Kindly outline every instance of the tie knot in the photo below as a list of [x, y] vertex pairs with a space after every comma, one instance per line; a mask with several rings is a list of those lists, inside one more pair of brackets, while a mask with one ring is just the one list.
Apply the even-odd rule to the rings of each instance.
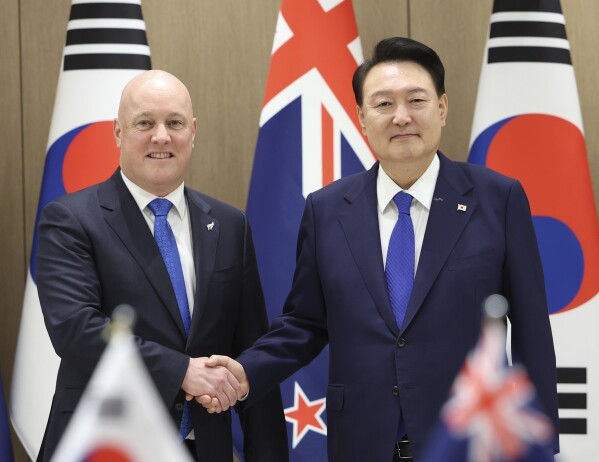
[[397, 207], [400, 214], [410, 214], [410, 208], [412, 199], [411, 195], [403, 191], [399, 191], [393, 198], [393, 202], [394, 201]]
[[173, 205], [169, 200], [161, 198], [157, 198], [150, 202], [148, 206], [155, 216], [166, 216], [172, 207]]

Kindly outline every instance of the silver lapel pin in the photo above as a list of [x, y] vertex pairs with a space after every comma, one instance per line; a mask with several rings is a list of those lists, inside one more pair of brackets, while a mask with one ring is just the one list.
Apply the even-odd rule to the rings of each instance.
[[208, 231], [211, 231], [212, 230], [214, 226], [214, 222], [212, 222], [206, 225]]

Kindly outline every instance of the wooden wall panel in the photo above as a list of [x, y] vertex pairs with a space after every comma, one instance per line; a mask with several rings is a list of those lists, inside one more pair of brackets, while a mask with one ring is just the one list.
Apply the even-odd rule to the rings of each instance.
[[2, 215], [0, 222], [0, 256], [0, 275], [0, 293], [5, 296], [0, 297], [0, 325], [7, 335], [1, 335], [0, 368], [5, 384], [9, 384], [15, 332], [20, 315], [20, 307], [16, 306], [21, 302], [24, 276], [23, 229], [22, 192], [23, 168], [22, 164], [19, 45], [18, 1], [12, 0], [3, 4], [3, 13], [0, 22], [0, 86], [2, 90], [2, 103], [4, 114], [0, 128], [0, 135], [4, 146], [0, 160], [0, 208]]
[[566, 27], [571, 49], [572, 60], [575, 70], [584, 126], [589, 162], [594, 189], [595, 203], [599, 212], [599, 129], [599, 87], [597, 83], [597, 75], [599, 75], [599, 55], [596, 50], [599, 42], [599, 29], [596, 24], [599, 17], [599, 2], [582, 2], [574, 0], [562, 0], [562, 6], [566, 21]]
[[408, 36], [408, 18], [408, 0], [354, 0], [353, 2], [356, 19], [363, 49], [364, 57], [368, 58], [371, 56], [374, 46], [383, 38], [394, 36]]
[[[7, 400], [9, 395], [16, 339], [20, 318], [23, 294], [25, 271], [23, 199], [23, 174], [20, 72], [19, 13], [19, 0], [3, 0], [0, 20], [0, 84], [3, 115], [0, 130], [3, 148], [0, 158], [0, 208], [2, 215], [0, 222], [0, 296], [0, 367], [4, 386], [0, 391]], [[14, 436], [17, 456], [23, 455]]]
[[25, 242], [27, 257], [29, 259], [48, 138], [62, 54], [66, 38], [66, 27], [70, 10], [70, 0], [57, 0], [50, 3], [43, 0], [20, 0], [21, 20], [21, 46], [23, 123], [24, 179]]

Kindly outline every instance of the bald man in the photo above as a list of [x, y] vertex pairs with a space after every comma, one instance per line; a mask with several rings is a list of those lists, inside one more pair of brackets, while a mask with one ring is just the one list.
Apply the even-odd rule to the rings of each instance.
[[[120, 152], [120, 168], [105, 182], [60, 198], [46, 206], [40, 219], [37, 264], [37, 283], [44, 318], [51, 341], [61, 359], [51, 411], [38, 460], [49, 461], [105, 347], [102, 333], [118, 304], [132, 305], [139, 315], [133, 333], [145, 363], [185, 445], [196, 460], [220, 462], [233, 461], [231, 413], [209, 414], [192, 398], [206, 394], [217, 396], [228, 410], [242, 395], [236, 378], [224, 368], [211, 369], [204, 366], [205, 357], [214, 354], [236, 356], [267, 330], [267, 320], [249, 225], [243, 212], [185, 186], [183, 180], [191, 158], [197, 126], [188, 89], [170, 73], [154, 70], [141, 73], [124, 87], [113, 132]], [[245, 461], [288, 461], [287, 438], [280, 393], [277, 389], [263, 400], [262, 404], [239, 414], [245, 437]], [[172, 245], [165, 255], [164, 238]]]

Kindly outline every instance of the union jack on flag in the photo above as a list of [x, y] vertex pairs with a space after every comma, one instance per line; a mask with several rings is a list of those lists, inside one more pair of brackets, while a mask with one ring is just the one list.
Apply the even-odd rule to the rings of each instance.
[[[310, 193], [341, 177], [369, 168], [376, 161], [360, 131], [351, 84], [353, 73], [363, 57], [351, 0], [282, 0], [274, 40], [248, 199], [247, 211], [252, 227], [260, 272], [270, 318], [280, 314], [291, 285], [295, 264], [296, 241], [305, 198]], [[282, 384], [282, 392], [289, 433], [292, 461], [326, 460], [326, 410], [324, 398], [326, 389], [328, 352], [327, 348], [312, 363]]]
[[507, 367], [505, 360], [505, 327], [498, 322], [484, 327], [478, 346], [468, 357], [454, 384], [451, 397], [441, 411], [441, 421], [432, 434], [422, 462], [431, 462], [441, 460], [449, 462], [538, 462], [553, 461], [552, 442], [554, 431], [551, 421], [535, 407], [535, 390], [524, 369], [519, 366]]

